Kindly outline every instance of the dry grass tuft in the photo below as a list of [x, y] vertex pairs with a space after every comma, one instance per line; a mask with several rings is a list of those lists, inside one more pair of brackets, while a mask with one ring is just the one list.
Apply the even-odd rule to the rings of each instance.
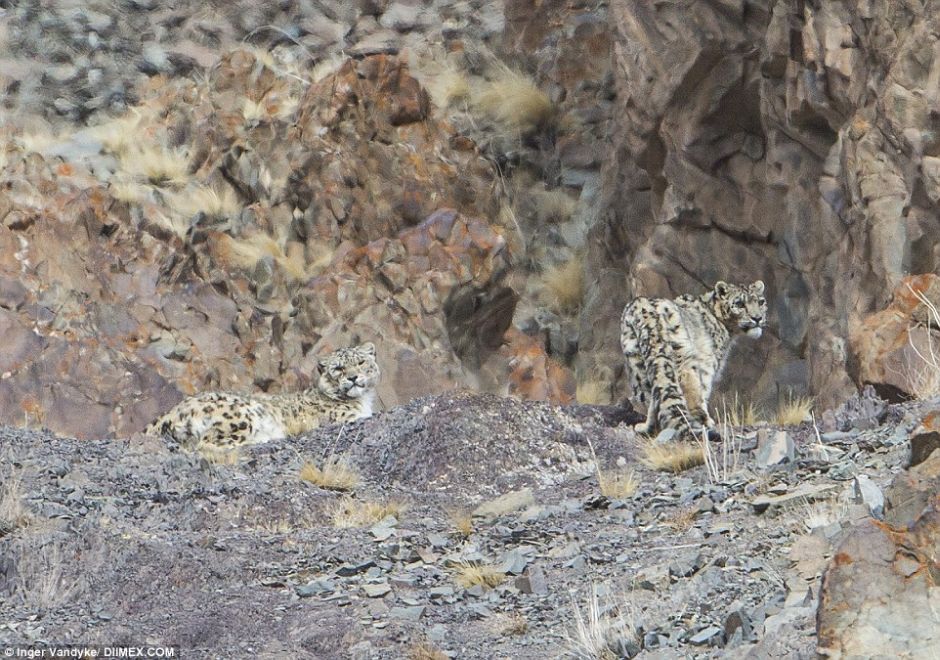
[[449, 660], [448, 656], [428, 641], [413, 644], [408, 650], [407, 656], [408, 660]]
[[471, 104], [476, 112], [486, 117], [507, 131], [522, 133], [528, 133], [546, 126], [555, 117], [555, 107], [545, 93], [541, 91], [532, 79], [505, 66], [497, 66], [492, 79], [482, 84], [473, 96]]
[[360, 475], [351, 464], [347, 456], [330, 455], [318, 466], [310, 462], [304, 464], [299, 475], [301, 479], [324, 489], [342, 491], [348, 491], [354, 489], [361, 481]]
[[374, 524], [389, 516], [399, 517], [405, 508], [403, 503], [391, 500], [386, 501], [360, 500], [350, 496], [346, 496], [339, 500], [331, 507], [330, 515], [333, 526], [340, 528], [351, 528], [362, 527]]
[[542, 283], [548, 298], [547, 303], [556, 311], [562, 313], [571, 313], [577, 311], [583, 299], [584, 283], [584, 265], [582, 256], [575, 256], [565, 263], [548, 269], [542, 276]]
[[101, 124], [91, 129], [92, 135], [102, 142], [102, 152], [112, 154], [120, 157], [139, 145], [145, 119], [144, 113], [136, 109], [132, 109], [129, 113], [122, 117]]
[[471, 98], [471, 86], [468, 77], [456, 67], [445, 65], [428, 77], [426, 88], [434, 104], [440, 108], [447, 109], [459, 103], [466, 102]]
[[232, 190], [226, 187], [220, 192], [213, 188], [198, 183], [168, 197], [171, 208], [187, 220], [198, 213], [202, 213], [211, 218], [222, 219], [234, 216], [240, 212], [241, 208], [238, 200]]
[[528, 621], [525, 616], [519, 613], [500, 613], [492, 617], [490, 627], [494, 633], [499, 636], [515, 636], [525, 634], [528, 630]]
[[603, 612], [597, 593], [596, 588], [592, 588], [592, 594], [588, 606], [588, 611], [585, 616], [577, 603], [573, 603], [575, 626], [573, 634], [565, 634], [566, 645], [562, 657], [578, 660], [614, 660], [632, 657], [639, 648], [639, 642], [632, 618], [625, 603], [615, 608], [605, 607]]
[[528, 190], [535, 214], [535, 218], [540, 225], [562, 223], [568, 221], [574, 213], [579, 202], [560, 189], [547, 190], [534, 186]]
[[606, 383], [599, 381], [590, 380], [578, 383], [576, 391], [576, 399], [579, 403], [597, 405], [609, 404], [611, 400], [610, 391]]
[[467, 509], [459, 507], [447, 510], [447, 514], [457, 533], [464, 537], [469, 537], [474, 531], [474, 526], [472, 512]]
[[209, 463], [216, 465], [237, 465], [241, 459], [241, 455], [240, 450], [236, 447], [227, 449], [207, 444], [200, 444], [197, 449], [198, 454]]
[[485, 588], [493, 588], [503, 583], [506, 578], [506, 574], [493, 565], [481, 564], [476, 564], [468, 562], [461, 562], [454, 567], [454, 578], [457, 584], [463, 588], [467, 589], [477, 585], [483, 586]]
[[791, 392], [785, 401], [781, 401], [776, 412], [775, 422], [779, 425], [785, 426], [796, 425], [812, 420], [813, 404], [813, 398], [804, 396], [793, 396]]
[[911, 331], [914, 326], [908, 328], [908, 344], [916, 357], [913, 361], [919, 363], [906, 365], [908, 380], [912, 385], [912, 394], [916, 400], [928, 400], [940, 396], [940, 347], [936, 346], [934, 335], [931, 329], [940, 328], [940, 311], [937, 307], [922, 291], [918, 291], [908, 283], [908, 288], [923, 308], [927, 327], [925, 332], [926, 344], [923, 348], [918, 347]]
[[731, 399], [722, 399], [722, 408], [727, 414], [726, 420], [732, 427], [753, 426], [757, 424], [761, 421], [761, 414], [757, 406], [751, 401], [746, 402], [740, 399], [739, 395], [736, 391]]
[[127, 181], [113, 180], [110, 184], [108, 189], [113, 199], [129, 204], [136, 204], [140, 202], [151, 195], [152, 189], [148, 186], [131, 181]]
[[119, 156], [122, 171], [141, 181], [158, 187], [177, 186], [185, 185], [190, 180], [189, 165], [189, 155], [183, 150], [174, 150], [162, 145], [155, 146], [146, 144], [136, 143], [127, 147]]
[[686, 507], [680, 509], [663, 519], [663, 523], [677, 532], [683, 532], [687, 531], [691, 528], [698, 513], [698, 509], [694, 507]]
[[17, 575], [14, 589], [24, 604], [42, 610], [52, 610], [76, 598], [79, 585], [77, 581], [70, 581], [65, 579], [65, 561], [57, 545], [48, 544], [39, 549], [23, 547], [16, 565]]
[[0, 537], [13, 532], [16, 528], [28, 526], [30, 518], [23, 504], [20, 478], [14, 475], [5, 479], [0, 488]]
[[658, 443], [653, 440], [649, 440], [643, 443], [641, 462], [648, 467], [655, 470], [676, 473], [704, 464], [705, 460], [702, 447], [698, 444], [682, 442], [668, 443]]
[[601, 494], [612, 499], [625, 499], [632, 496], [636, 491], [639, 485], [639, 481], [633, 471], [618, 471], [608, 472], [602, 471], [598, 466], [597, 471], [598, 481]]

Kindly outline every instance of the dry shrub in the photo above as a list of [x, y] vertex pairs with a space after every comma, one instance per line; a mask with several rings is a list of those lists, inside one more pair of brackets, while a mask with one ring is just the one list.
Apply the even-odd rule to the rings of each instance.
[[48, 543], [39, 548], [20, 545], [16, 564], [16, 579], [14, 591], [24, 605], [42, 610], [51, 610], [75, 599], [79, 590], [79, 581], [66, 579], [65, 567], [66, 563], [58, 546], [52, 543]]
[[310, 462], [305, 463], [300, 472], [300, 478], [317, 486], [329, 490], [346, 491], [354, 489], [361, 481], [360, 475], [352, 465], [348, 457], [340, 455], [331, 455], [322, 460], [319, 466]]
[[0, 537], [13, 532], [16, 528], [23, 527], [29, 524], [30, 518], [23, 504], [21, 480], [17, 475], [6, 477], [0, 487]]
[[563, 313], [572, 313], [579, 308], [583, 298], [584, 282], [584, 265], [582, 256], [574, 256], [567, 262], [548, 269], [542, 276], [542, 283], [548, 298], [548, 304], [556, 311]]
[[913, 391], [911, 393], [917, 400], [928, 400], [940, 396], [940, 347], [935, 344], [934, 330], [940, 327], [940, 311], [934, 303], [922, 292], [908, 284], [908, 288], [923, 308], [927, 327], [925, 328], [926, 346], [921, 348], [916, 345], [912, 331], [914, 326], [909, 327], [907, 335], [909, 345], [916, 357], [913, 364], [906, 365], [908, 373], [907, 381], [911, 383]]
[[497, 65], [490, 81], [483, 82], [473, 95], [471, 104], [475, 112], [487, 118], [508, 132], [528, 133], [546, 126], [554, 117], [556, 109], [546, 94], [540, 90], [532, 79], [503, 65]]
[[663, 519], [663, 523], [677, 532], [684, 532], [690, 529], [698, 513], [698, 509], [694, 507], [686, 507], [676, 511]]
[[793, 396], [791, 392], [785, 401], [781, 401], [778, 407], [775, 418], [775, 422], [779, 425], [785, 426], [796, 425], [806, 422], [811, 421], [813, 408], [813, 398], [804, 396]]
[[586, 616], [576, 602], [572, 604], [575, 618], [573, 631], [565, 634], [566, 646], [562, 656], [579, 660], [614, 660], [633, 657], [640, 647], [635, 625], [629, 608], [625, 602], [614, 608], [608, 606], [603, 608], [599, 602], [596, 588], [592, 588], [592, 592]]
[[449, 657], [439, 649], [429, 642], [425, 641], [412, 645], [408, 650], [407, 660], [449, 660]]
[[665, 443], [658, 443], [653, 440], [649, 440], [643, 443], [641, 462], [648, 467], [660, 471], [665, 471], [676, 473], [704, 464], [705, 460], [702, 445], [683, 442]]
[[374, 524], [389, 516], [399, 517], [405, 508], [403, 503], [391, 500], [387, 501], [361, 500], [347, 495], [333, 504], [330, 511], [331, 522], [334, 526], [340, 528], [352, 528], [363, 527]]
[[487, 588], [493, 588], [503, 583], [506, 578], [506, 574], [493, 565], [472, 563], [468, 562], [461, 562], [454, 567], [454, 578], [457, 584], [463, 588], [467, 589], [478, 585]]

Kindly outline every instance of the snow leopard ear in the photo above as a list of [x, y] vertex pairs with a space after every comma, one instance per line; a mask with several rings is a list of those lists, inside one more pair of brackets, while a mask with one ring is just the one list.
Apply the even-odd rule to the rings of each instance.
[[360, 348], [370, 355], [374, 357], [376, 353], [375, 345], [371, 342], [368, 342], [361, 345]]
[[718, 296], [723, 297], [728, 295], [729, 285], [723, 281], [718, 281], [715, 285], [714, 290]]
[[324, 374], [327, 369], [327, 357], [322, 357], [317, 360], [317, 368], [320, 374]]
[[753, 293], [757, 295], [763, 294], [765, 290], [765, 286], [762, 280], [756, 280], [751, 286], [750, 288]]

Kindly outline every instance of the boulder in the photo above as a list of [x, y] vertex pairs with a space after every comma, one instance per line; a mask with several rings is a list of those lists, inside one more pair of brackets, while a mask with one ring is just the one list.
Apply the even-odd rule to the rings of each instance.
[[823, 578], [817, 616], [818, 652], [827, 657], [929, 657], [940, 652], [940, 633], [934, 613], [940, 609], [940, 588], [937, 577], [940, 573], [940, 454], [933, 454], [929, 459], [906, 474], [899, 475], [887, 490], [888, 512], [883, 523], [873, 519], [865, 519], [855, 526], [837, 549]]
[[895, 289], [890, 304], [883, 310], [864, 317], [851, 329], [850, 346], [857, 367], [853, 375], [860, 386], [871, 384], [882, 398], [896, 400], [918, 396], [927, 397], [940, 392], [940, 311], [934, 319], [934, 310], [940, 309], [940, 277], [932, 274], [905, 277]]

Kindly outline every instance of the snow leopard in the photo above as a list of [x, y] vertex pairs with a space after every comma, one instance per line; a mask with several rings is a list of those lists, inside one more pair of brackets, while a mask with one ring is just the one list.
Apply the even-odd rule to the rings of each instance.
[[319, 375], [315, 386], [297, 393], [265, 394], [239, 394], [223, 392], [205, 392], [186, 398], [146, 427], [145, 434], [171, 438], [187, 449], [207, 445], [223, 448], [262, 443], [307, 432], [324, 423], [346, 422], [371, 416], [380, 372], [376, 359], [375, 346], [370, 342], [358, 346], [339, 349], [318, 360]]
[[674, 299], [638, 297], [625, 306], [621, 322], [621, 344], [629, 371], [634, 398], [647, 406], [647, 420], [634, 426], [638, 433], [647, 434], [669, 428], [679, 431], [679, 436], [699, 437], [703, 430], [713, 435], [715, 423], [708, 411], [708, 401], [714, 384], [720, 376], [734, 340], [743, 334], [759, 339], [766, 324], [767, 306], [764, 283], [758, 280], [748, 285], [737, 285], [720, 281], [710, 290], [699, 296], [681, 295]]

